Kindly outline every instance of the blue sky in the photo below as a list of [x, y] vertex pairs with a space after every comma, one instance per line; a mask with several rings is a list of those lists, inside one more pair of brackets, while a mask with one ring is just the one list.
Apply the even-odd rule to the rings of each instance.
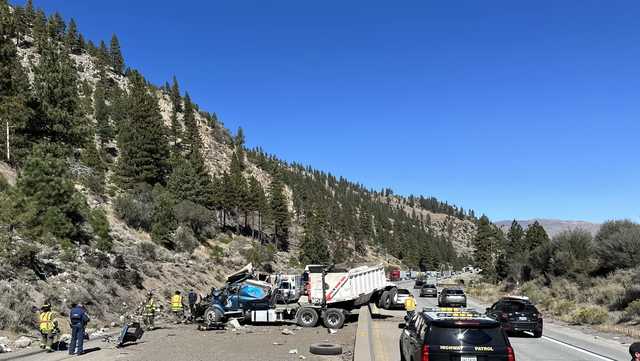
[[308, 1], [276, 0], [190, 1], [111, 0], [107, 2], [72, 0], [36, 0], [47, 12], [59, 10], [65, 18], [74, 17], [87, 38], [108, 40], [113, 32], [118, 33], [127, 64], [141, 70], [153, 83], [162, 84], [174, 74], [204, 110], [215, 111], [229, 128], [244, 127], [250, 147], [259, 145], [285, 159], [310, 165], [376, 188], [391, 187], [398, 193], [431, 195], [499, 219], [542, 217], [596, 221], [617, 218], [640, 220], [640, 149], [637, 142], [640, 135], [640, 4], [637, 0], [435, 1]]

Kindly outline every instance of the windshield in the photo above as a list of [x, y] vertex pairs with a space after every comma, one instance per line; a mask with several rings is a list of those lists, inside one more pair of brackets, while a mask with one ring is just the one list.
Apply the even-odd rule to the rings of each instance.
[[485, 328], [449, 328], [433, 326], [431, 330], [429, 343], [432, 345], [445, 345], [468, 346], [481, 346], [504, 347], [506, 346], [505, 339], [499, 327]]
[[507, 309], [510, 312], [529, 312], [538, 313], [538, 310], [532, 305], [528, 303], [518, 302], [512, 302], [508, 304]]
[[397, 294], [407, 295], [411, 293], [408, 290], [404, 289], [399, 289], [397, 292]]
[[449, 289], [451, 290], [447, 290], [446, 293], [452, 295], [464, 295], [464, 292], [462, 290], [456, 289]]
[[427, 284], [428, 285], [424, 285], [423, 288], [428, 288], [435, 289], [436, 287], [435, 285]]

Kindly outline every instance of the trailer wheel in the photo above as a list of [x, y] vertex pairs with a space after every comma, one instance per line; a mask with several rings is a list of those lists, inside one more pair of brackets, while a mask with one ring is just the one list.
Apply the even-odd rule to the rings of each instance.
[[339, 329], [343, 327], [345, 320], [345, 315], [343, 311], [338, 309], [328, 309], [324, 312], [323, 319], [324, 326], [330, 329]]
[[314, 344], [310, 345], [310, 353], [317, 355], [341, 355], [342, 353], [342, 346], [340, 345], [334, 344], [330, 344], [326, 343], [328, 344]]
[[319, 317], [317, 312], [315, 309], [308, 307], [303, 307], [298, 310], [296, 315], [296, 319], [297, 323], [300, 327], [314, 327], [317, 325]]
[[205, 311], [204, 315], [204, 319], [206, 324], [217, 323], [222, 322], [224, 316], [220, 310], [216, 308], [209, 308]]

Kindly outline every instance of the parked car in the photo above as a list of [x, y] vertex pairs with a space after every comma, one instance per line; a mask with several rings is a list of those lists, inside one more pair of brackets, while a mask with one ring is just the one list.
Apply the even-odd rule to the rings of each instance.
[[425, 283], [425, 281], [421, 279], [416, 279], [414, 285], [413, 289], [421, 289], [421, 288]]
[[400, 307], [404, 308], [405, 301], [411, 296], [411, 292], [409, 290], [405, 289], [398, 289], [393, 300], [393, 306], [396, 307]]
[[438, 306], [443, 307], [467, 307], [467, 299], [465, 294], [462, 289], [454, 288], [444, 288], [440, 293], [438, 300]]
[[532, 332], [534, 337], [538, 338], [542, 337], [543, 331], [543, 319], [542, 315], [534, 305], [530, 302], [528, 298], [520, 297], [504, 297], [489, 308], [486, 309], [486, 315], [500, 322], [504, 330], [509, 333], [526, 332]]
[[437, 297], [438, 295], [437, 287], [435, 285], [431, 284], [424, 284], [420, 290], [420, 297]]
[[427, 360], [438, 361], [452, 360], [497, 361], [515, 361], [515, 353], [508, 339], [499, 322], [476, 312], [460, 312], [450, 313], [434, 308], [418, 312], [404, 324], [398, 326], [403, 329], [399, 344], [401, 361]]

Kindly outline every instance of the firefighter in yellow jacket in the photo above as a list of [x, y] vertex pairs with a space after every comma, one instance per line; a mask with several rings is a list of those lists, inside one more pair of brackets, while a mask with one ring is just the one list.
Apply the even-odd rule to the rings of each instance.
[[47, 303], [42, 306], [41, 311], [39, 315], [39, 330], [42, 336], [41, 340], [40, 347], [47, 350], [47, 352], [53, 352], [52, 346], [53, 346], [56, 337], [59, 332], [58, 325], [58, 321], [55, 315], [51, 310], [51, 305]]
[[155, 302], [152, 291], [148, 292], [146, 301], [143, 307], [143, 321], [145, 326], [148, 331], [153, 330], [155, 326], [155, 322], [156, 304]]
[[176, 323], [180, 323], [183, 320], [184, 316], [184, 310], [183, 299], [181, 294], [180, 291], [176, 291], [174, 295], [171, 298], [171, 311], [176, 319]]

